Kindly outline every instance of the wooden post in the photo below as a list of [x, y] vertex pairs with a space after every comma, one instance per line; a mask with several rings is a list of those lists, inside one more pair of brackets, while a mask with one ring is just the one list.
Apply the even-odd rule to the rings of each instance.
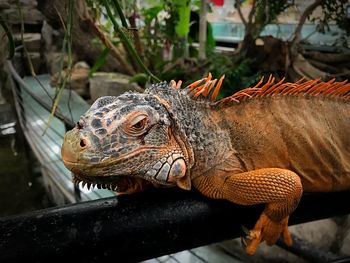
[[199, 30], [199, 60], [205, 60], [206, 58], [206, 48], [207, 30], [207, 22], [206, 18], [207, 12], [207, 0], [201, 0], [200, 11]]

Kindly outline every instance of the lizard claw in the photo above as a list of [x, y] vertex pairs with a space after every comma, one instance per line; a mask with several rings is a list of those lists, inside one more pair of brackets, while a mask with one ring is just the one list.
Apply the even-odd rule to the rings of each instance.
[[261, 231], [259, 231], [251, 230], [249, 235], [248, 236], [245, 240], [246, 245], [245, 248], [245, 249], [248, 255], [253, 255], [255, 252], [259, 244], [262, 242], [262, 238]]
[[241, 237], [241, 240], [242, 246], [245, 250], [247, 246], [251, 241], [252, 239], [253, 238], [249, 235], [249, 230], [248, 229], [245, 230], [248, 230], [248, 233], [243, 237]]
[[246, 250], [247, 244], [247, 242], [245, 237], [241, 237], [241, 244], [244, 250], [245, 248]]
[[252, 242], [253, 238], [253, 237], [250, 230], [247, 227], [243, 226], [242, 225], [242, 230], [244, 233], [245, 234], [244, 237], [241, 237], [241, 243], [243, 248], [246, 249], [248, 245]]
[[242, 230], [244, 233], [245, 234], [248, 236], [249, 236], [250, 232], [248, 228], [244, 226], [240, 227], [242, 228]]

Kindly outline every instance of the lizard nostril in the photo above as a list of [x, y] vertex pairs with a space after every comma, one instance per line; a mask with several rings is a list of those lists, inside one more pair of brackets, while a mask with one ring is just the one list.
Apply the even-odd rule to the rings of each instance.
[[85, 139], [81, 139], [80, 142], [80, 146], [81, 148], [85, 148], [86, 146], [86, 140]]

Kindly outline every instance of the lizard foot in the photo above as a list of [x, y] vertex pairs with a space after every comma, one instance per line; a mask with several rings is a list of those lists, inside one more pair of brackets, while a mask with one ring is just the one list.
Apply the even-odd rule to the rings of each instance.
[[272, 220], [264, 213], [262, 213], [259, 219], [256, 223], [253, 229], [247, 233], [247, 237], [242, 239], [242, 243], [245, 248], [246, 252], [250, 255], [254, 254], [259, 244], [264, 241], [270, 246], [274, 244], [282, 233], [284, 241], [288, 246], [292, 246], [292, 240], [290, 234], [288, 230], [288, 217], [284, 218], [280, 222], [276, 222]]

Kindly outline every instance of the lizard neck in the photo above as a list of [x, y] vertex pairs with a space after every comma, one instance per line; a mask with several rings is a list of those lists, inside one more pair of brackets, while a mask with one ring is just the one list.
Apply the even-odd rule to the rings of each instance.
[[219, 111], [213, 110], [203, 101], [196, 101], [186, 96], [184, 96], [175, 101], [172, 106], [175, 118], [181, 128], [184, 132], [187, 139], [193, 150], [194, 158], [194, 163], [191, 169], [191, 177], [192, 179], [203, 174], [213, 168], [217, 166], [225, 160], [231, 157], [234, 152], [231, 146], [230, 136], [230, 132], [226, 123]]
[[189, 155], [189, 164], [187, 168], [190, 169], [190, 175], [192, 179], [203, 174], [225, 162], [233, 163], [236, 168], [241, 169], [240, 163], [235, 156], [235, 152], [232, 147], [229, 125], [223, 115], [222, 110], [217, 110], [212, 108], [209, 101], [200, 99], [196, 100], [192, 98], [190, 92], [185, 89], [179, 90], [167, 87], [164, 83], [161, 85], [152, 86], [147, 92], [155, 95], [167, 110], [175, 125], [173, 125], [174, 134], [179, 134], [179, 137], [184, 144]]

